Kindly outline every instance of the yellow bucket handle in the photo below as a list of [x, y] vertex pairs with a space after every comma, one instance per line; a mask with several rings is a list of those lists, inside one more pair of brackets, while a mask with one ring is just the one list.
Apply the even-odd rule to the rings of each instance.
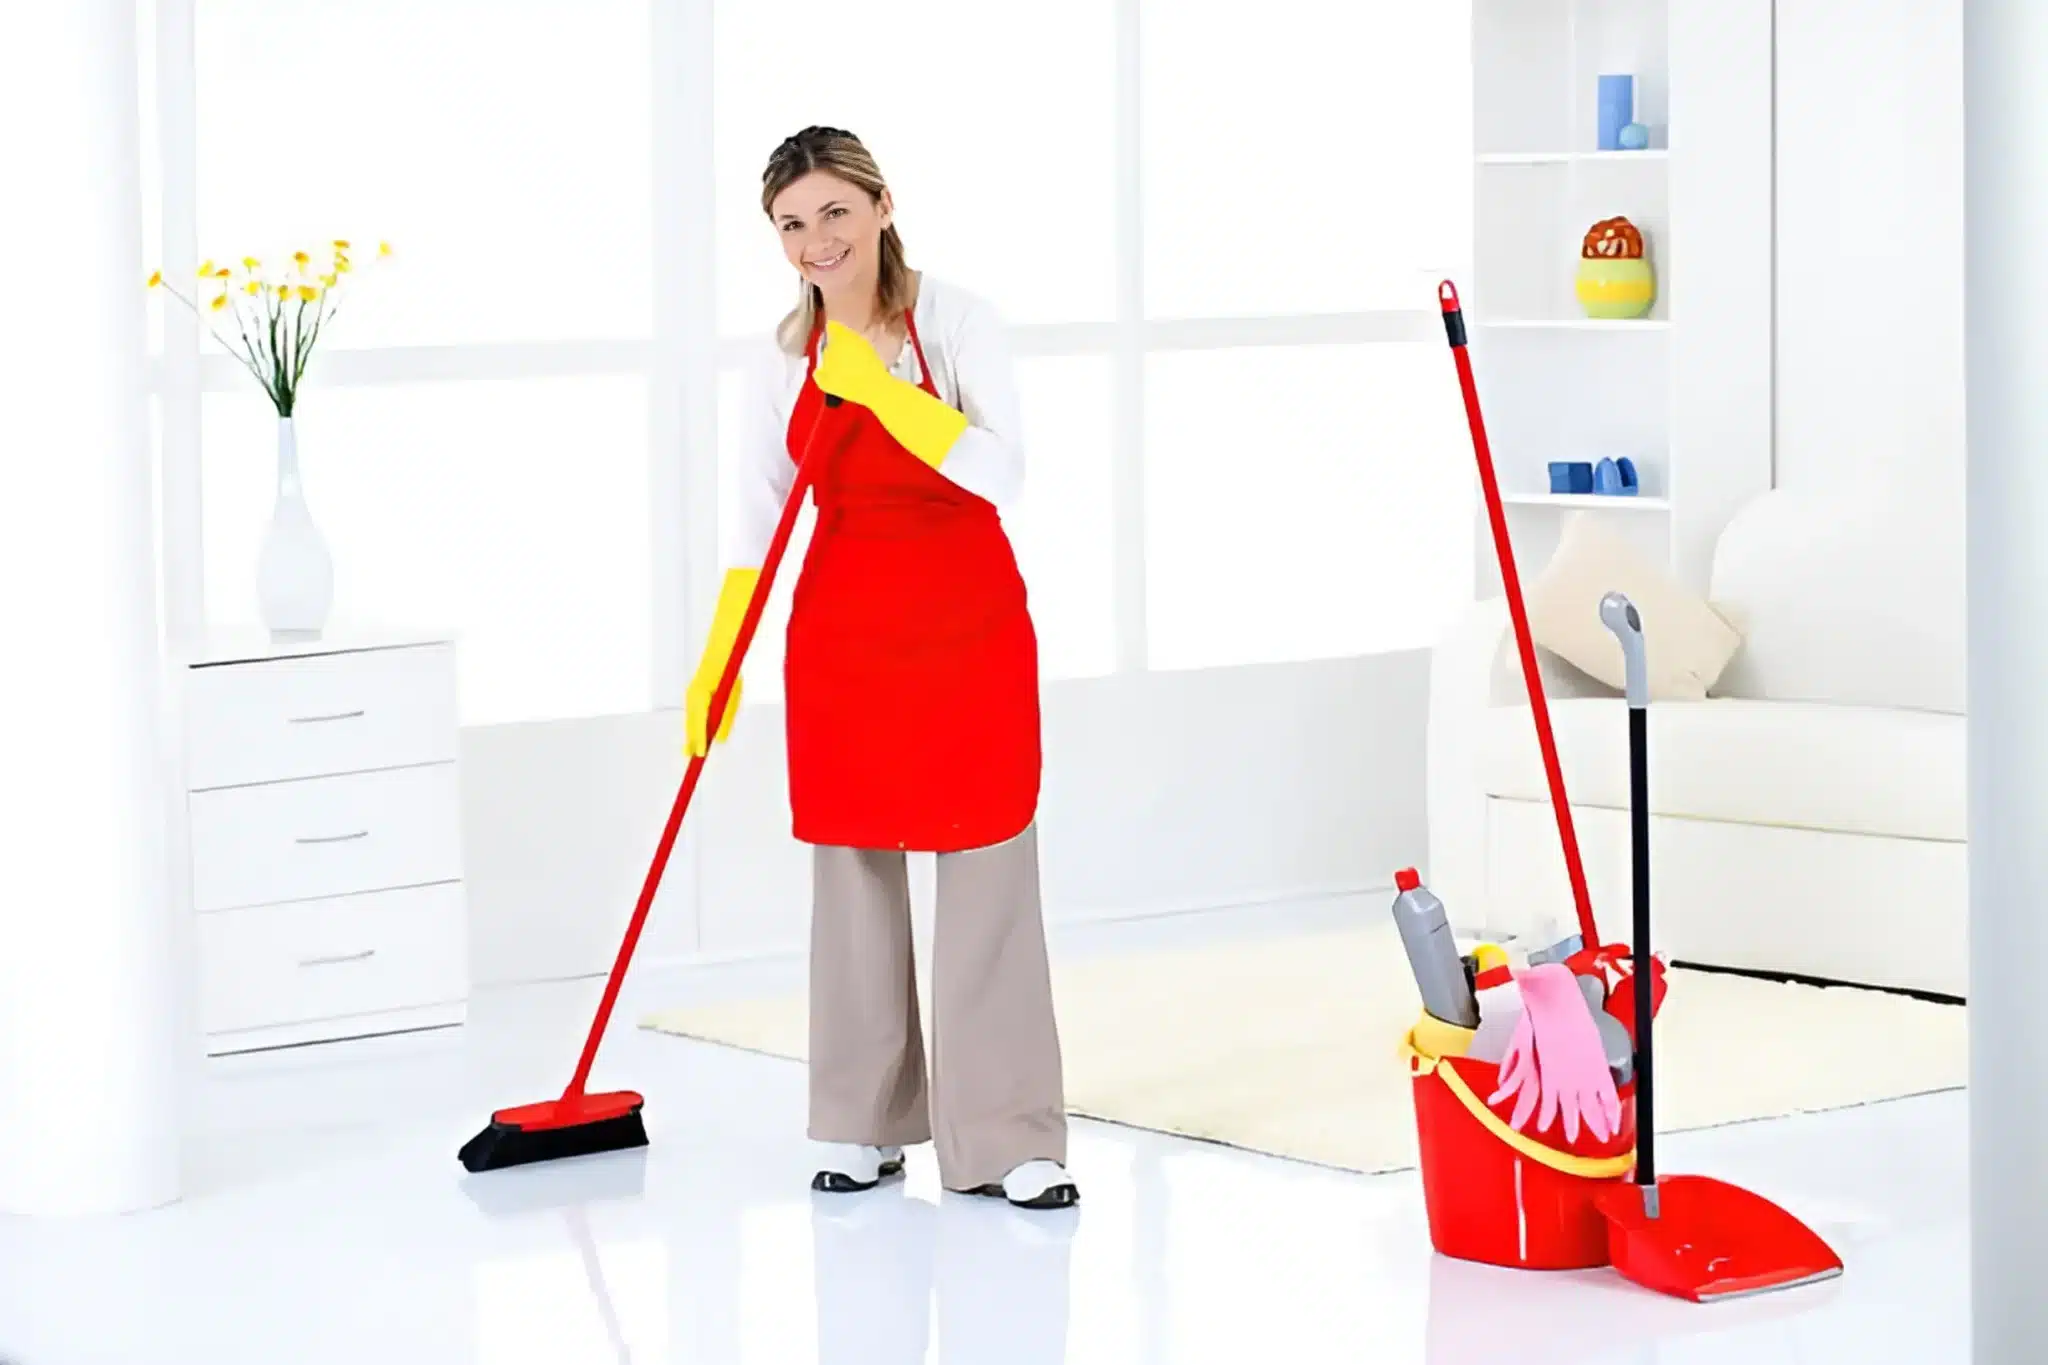
[[1439, 1058], [1418, 1051], [1412, 1032], [1403, 1042], [1401, 1049], [1414, 1077], [1435, 1074], [1482, 1127], [1521, 1156], [1566, 1175], [1591, 1180], [1612, 1180], [1627, 1175], [1635, 1165], [1635, 1149], [1611, 1157], [1595, 1158], [1557, 1151], [1515, 1130], [1486, 1105], [1453, 1066], [1439, 1066]]

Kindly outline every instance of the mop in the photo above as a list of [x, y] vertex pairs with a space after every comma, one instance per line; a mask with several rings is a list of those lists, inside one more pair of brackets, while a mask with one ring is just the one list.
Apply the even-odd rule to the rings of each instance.
[[[457, 1157], [472, 1172], [644, 1146], [649, 1142], [643, 1119], [644, 1097], [636, 1091], [587, 1092], [586, 1084], [627, 970], [712, 745], [707, 742], [704, 753], [693, 755], [683, 777], [572, 1078], [560, 1098], [495, 1111], [488, 1126], [463, 1145]], [[814, 479], [822, 422], [808, 441], [727, 662], [708, 708], [705, 735], [717, 735], [802, 503]], [[837, 408], [843, 400], [828, 394], [825, 405]]]
[[[1703, 1303], [1806, 1285], [1840, 1276], [1844, 1264], [1830, 1246], [1806, 1225], [1773, 1202], [1740, 1187], [1701, 1175], [1656, 1176], [1654, 1154], [1653, 1002], [1648, 991], [1635, 994], [1637, 1148], [1634, 1180], [1602, 1192], [1596, 1204], [1609, 1223], [1610, 1259], [1623, 1276], [1659, 1292]], [[1610, 592], [1600, 602], [1600, 616], [1622, 645], [1629, 719], [1633, 885], [1632, 955], [1640, 962], [1651, 956], [1649, 813], [1647, 747], [1648, 674], [1640, 614], [1623, 594]]]

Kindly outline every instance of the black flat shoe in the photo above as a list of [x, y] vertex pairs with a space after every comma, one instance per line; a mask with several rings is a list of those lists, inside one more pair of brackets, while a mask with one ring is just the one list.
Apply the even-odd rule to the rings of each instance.
[[1015, 1207], [1033, 1210], [1052, 1210], [1078, 1206], [1080, 1198], [1077, 1186], [1070, 1182], [1052, 1185], [1030, 1199], [1011, 1199], [1000, 1184], [989, 1184], [964, 1192], [974, 1196], [1006, 1199]]
[[[1058, 1164], [1041, 1160], [1026, 1163], [1012, 1171], [1003, 1183], [988, 1183], [962, 1192], [973, 1196], [1005, 1199], [1016, 1207], [1034, 1210], [1049, 1210], [1075, 1207], [1080, 1201], [1078, 1189]], [[1013, 1195], [1008, 1187], [1012, 1180], [1033, 1191], [1028, 1194]]]
[[877, 1166], [875, 1178], [863, 1181], [838, 1170], [822, 1169], [816, 1172], [811, 1183], [812, 1191], [840, 1194], [861, 1192], [874, 1189], [885, 1180], [902, 1174], [905, 1167], [899, 1151], [894, 1157], [883, 1157]]
[[813, 1191], [829, 1193], [857, 1193], [877, 1188], [885, 1179], [902, 1174], [902, 1163], [885, 1163], [880, 1169], [876, 1180], [862, 1183], [840, 1172], [820, 1171], [814, 1175], [811, 1185]]

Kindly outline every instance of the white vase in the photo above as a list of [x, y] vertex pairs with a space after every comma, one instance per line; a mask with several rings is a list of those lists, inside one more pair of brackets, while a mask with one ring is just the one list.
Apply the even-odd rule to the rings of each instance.
[[327, 623], [333, 600], [333, 563], [327, 544], [312, 518], [303, 493], [294, 422], [285, 417], [279, 421], [276, 499], [272, 519], [263, 542], [257, 565], [257, 587], [263, 622], [275, 638], [317, 638]]

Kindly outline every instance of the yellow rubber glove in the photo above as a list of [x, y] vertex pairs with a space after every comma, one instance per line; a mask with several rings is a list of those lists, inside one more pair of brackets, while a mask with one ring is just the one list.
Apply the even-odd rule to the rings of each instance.
[[[697, 670], [686, 690], [686, 753], [693, 758], [708, 753], [706, 735], [711, 704], [735, 644], [739, 629], [759, 579], [758, 569], [736, 568], [728, 571], [722, 584], [710, 633]], [[736, 678], [716, 738], [721, 742], [729, 737], [740, 702], [742, 688], [740, 679]]]
[[838, 323], [827, 322], [824, 347], [814, 374], [815, 382], [826, 393], [868, 408], [897, 441], [932, 468], [938, 469], [969, 423], [965, 415], [915, 385], [891, 374], [867, 339]]

